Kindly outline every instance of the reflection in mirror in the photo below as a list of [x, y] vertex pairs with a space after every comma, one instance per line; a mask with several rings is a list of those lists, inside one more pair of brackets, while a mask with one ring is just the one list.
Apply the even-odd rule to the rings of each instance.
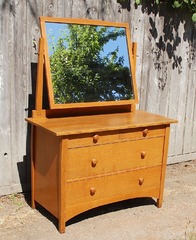
[[127, 46], [125, 28], [120, 27], [96, 26], [46, 22], [46, 29], [49, 55], [52, 81], [55, 104], [91, 102], [129, 100], [134, 98], [133, 90], [132, 86], [130, 65]]

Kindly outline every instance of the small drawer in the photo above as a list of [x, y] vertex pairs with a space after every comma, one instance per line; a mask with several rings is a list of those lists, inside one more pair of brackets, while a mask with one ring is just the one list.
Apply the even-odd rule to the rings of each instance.
[[121, 131], [119, 136], [120, 140], [133, 139], [144, 138], [153, 137], [164, 136], [165, 132], [165, 127], [163, 126], [156, 126], [152, 127], [144, 127], [132, 129], [123, 130]]
[[143, 139], [132, 141], [124, 141], [116, 143], [112, 143], [103, 145], [99, 145], [90, 147], [76, 148], [68, 150], [67, 171], [66, 175], [68, 181], [71, 181], [88, 177], [98, 175], [102, 175], [108, 173], [122, 171], [129, 169], [154, 166], [163, 164], [162, 163], [163, 146], [164, 138], [162, 137], [155, 138]]
[[119, 135], [118, 131], [113, 131], [109, 132], [101, 132], [86, 134], [81, 134], [69, 136], [68, 141], [68, 148], [82, 147], [85, 146], [94, 146], [96, 145], [108, 143], [115, 142], [119, 141]]
[[71, 182], [67, 184], [67, 195], [66, 193], [67, 199], [67, 207], [74, 205], [81, 204], [89, 202], [98, 201], [102, 199], [108, 199], [117, 196], [122, 196], [136, 197], [149, 196], [158, 197], [160, 182], [161, 166], [157, 166], [159, 167], [155, 167], [131, 171], [129, 172], [122, 172], [118, 174], [106, 175], [102, 177], [80, 181]]

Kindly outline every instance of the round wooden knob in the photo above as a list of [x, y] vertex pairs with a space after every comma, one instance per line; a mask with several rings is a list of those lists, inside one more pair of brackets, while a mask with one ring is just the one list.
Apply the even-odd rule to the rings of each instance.
[[99, 134], [98, 136], [97, 134], [93, 136], [93, 142], [96, 143], [99, 139]]
[[98, 162], [97, 159], [93, 158], [91, 161], [91, 166], [94, 167], [96, 166]]
[[144, 181], [144, 179], [143, 178], [139, 178], [139, 185], [142, 185]]
[[144, 129], [143, 132], [143, 136], [146, 137], [148, 133], [148, 129]]
[[95, 194], [96, 190], [94, 187], [91, 187], [90, 190], [90, 195], [93, 196]]
[[144, 159], [145, 158], [147, 153], [145, 152], [147, 151], [141, 151], [141, 158]]

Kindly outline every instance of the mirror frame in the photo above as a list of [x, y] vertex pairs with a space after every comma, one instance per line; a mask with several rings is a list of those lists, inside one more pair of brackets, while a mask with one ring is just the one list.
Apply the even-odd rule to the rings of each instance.
[[[50, 109], [63, 109], [76, 108], [101, 107], [124, 106], [130, 105], [138, 103], [138, 96], [135, 75], [135, 63], [133, 54], [132, 49], [131, 37], [129, 25], [128, 23], [111, 22], [98, 20], [87, 19], [65, 18], [44, 17], [40, 17], [41, 32], [41, 36], [44, 40], [44, 59], [46, 74], [46, 81], [48, 92], [48, 96]], [[46, 30], [46, 22], [55, 23], [75, 24], [86, 25], [102, 26], [115, 27], [120, 27], [125, 28], [127, 44], [129, 60], [130, 64], [130, 71], [132, 78], [132, 86], [134, 93], [134, 99], [127, 100], [111, 101], [93, 102], [75, 103], [71, 103], [57, 104], [55, 103], [53, 90], [51, 72], [49, 59], [48, 46]]]

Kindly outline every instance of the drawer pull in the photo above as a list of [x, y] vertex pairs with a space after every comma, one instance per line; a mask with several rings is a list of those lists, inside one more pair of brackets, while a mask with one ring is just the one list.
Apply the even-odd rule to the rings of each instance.
[[98, 163], [97, 159], [92, 159], [91, 161], [91, 165], [92, 167], [96, 167], [97, 163]]
[[98, 136], [97, 134], [93, 136], [93, 142], [96, 143], [97, 143], [99, 139], [99, 134]]
[[143, 136], [146, 137], [148, 133], [148, 129], [144, 129], [143, 132]]
[[139, 185], [142, 185], [144, 181], [144, 179], [143, 178], [139, 178]]
[[91, 187], [90, 190], [90, 195], [93, 196], [95, 194], [96, 190], [94, 187]]
[[147, 153], [145, 152], [147, 151], [141, 151], [141, 158], [144, 159], [145, 158]]

